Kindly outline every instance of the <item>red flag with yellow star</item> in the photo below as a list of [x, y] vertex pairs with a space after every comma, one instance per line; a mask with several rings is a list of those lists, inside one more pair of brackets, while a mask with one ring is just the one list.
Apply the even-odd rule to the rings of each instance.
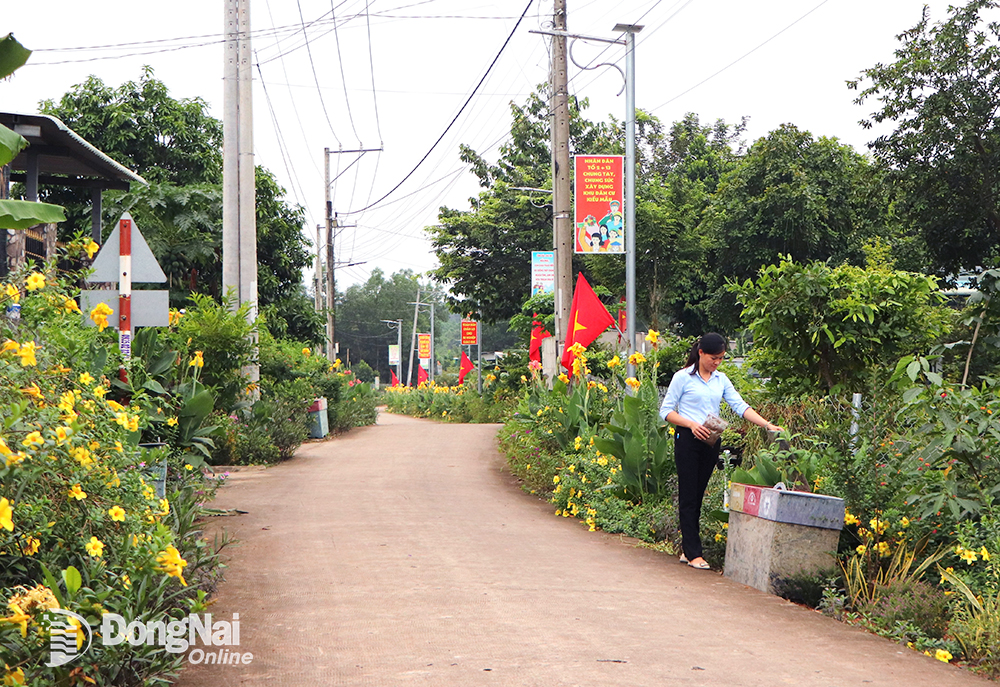
[[578, 277], [573, 297], [565, 346], [561, 364], [568, 370], [571, 369], [574, 356], [570, 349], [576, 342], [585, 347], [589, 346], [597, 337], [616, 321], [601, 302], [581, 272]]
[[463, 350], [462, 352], [460, 362], [459, 375], [458, 380], [460, 385], [464, 383], [465, 376], [475, 368], [471, 360]]
[[543, 324], [540, 320], [538, 313], [534, 313], [533, 328], [531, 332], [529, 344], [529, 360], [541, 363], [541, 350], [542, 340], [553, 335], [543, 328]]

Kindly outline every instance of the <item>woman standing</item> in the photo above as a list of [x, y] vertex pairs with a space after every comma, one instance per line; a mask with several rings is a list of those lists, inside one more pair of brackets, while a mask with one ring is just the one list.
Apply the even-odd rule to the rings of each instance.
[[704, 560], [699, 531], [702, 502], [710, 477], [717, 464], [722, 440], [718, 439], [710, 446], [707, 442], [712, 433], [703, 424], [710, 414], [719, 415], [722, 399], [738, 415], [759, 426], [769, 430], [781, 429], [764, 419], [744, 401], [727, 376], [716, 370], [725, 357], [727, 339], [716, 333], [708, 333], [701, 337], [692, 347], [685, 367], [674, 374], [660, 409], [660, 417], [677, 426], [674, 451], [678, 478], [678, 516], [682, 539], [682, 553], [680, 560], [697, 569], [710, 569], [709, 564]]

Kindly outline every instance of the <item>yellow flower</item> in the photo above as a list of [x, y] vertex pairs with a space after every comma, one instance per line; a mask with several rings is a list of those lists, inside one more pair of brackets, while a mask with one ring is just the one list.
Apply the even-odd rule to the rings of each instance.
[[986, 546], [983, 546], [980, 551], [981, 558], [985, 561], [989, 561], [991, 556], [985, 547]]
[[946, 650], [942, 649], [937, 649], [934, 658], [940, 661], [948, 663], [953, 657], [951, 653]]
[[903, 517], [900, 522], [901, 527], [906, 528], [910, 525], [910, 521], [907, 517]]
[[10, 339], [6, 339], [3, 344], [0, 348], [0, 353], [12, 351], [18, 351], [21, 345], [16, 342]]
[[336, 358], [332, 366], [334, 370], [338, 370], [341, 367], [342, 363], [340, 359]]
[[200, 368], [204, 367], [203, 352], [201, 351], [195, 351], [195, 355], [189, 363], [189, 367], [193, 367]]
[[888, 543], [884, 541], [880, 541], [876, 547], [880, 557], [887, 557], [891, 554], [890, 548]]
[[24, 367], [37, 365], [37, 360], [35, 354], [35, 352], [38, 348], [33, 340], [21, 345], [21, 346], [17, 353], [17, 354], [21, 359], [20, 364]]
[[178, 324], [182, 316], [180, 312], [176, 310], [170, 310], [168, 313], [168, 325], [171, 326]]
[[68, 312], [80, 312], [77, 302], [73, 299], [64, 296], [63, 308]]
[[645, 340], [651, 343], [654, 347], [658, 344], [660, 340], [660, 336], [658, 331], [654, 330], [649, 330], [645, 338]]
[[883, 535], [888, 527], [888, 522], [881, 520], [877, 518], [873, 518], [868, 522], [873, 531], [879, 535]]
[[857, 525], [861, 522], [859, 519], [848, 511], [845, 511], [845, 515], [844, 519], [845, 525]]
[[89, 542], [85, 546], [87, 553], [94, 558], [102, 557], [104, 545], [96, 536], [92, 536]]
[[625, 382], [633, 391], [637, 389], [642, 383], [634, 377], [630, 377], [625, 380]]
[[72, 449], [69, 453], [84, 467], [89, 467], [93, 462], [90, 451], [85, 447], [79, 446]]
[[96, 305], [90, 312], [90, 318], [98, 327], [100, 332], [109, 326], [108, 317], [109, 315], [113, 314], [113, 309], [103, 302]]
[[[939, 584], [943, 584], [948, 581], [943, 573], [940, 578]], [[945, 572], [949, 573], [953, 573], [954, 571], [953, 567], [949, 567], [945, 569]]]
[[95, 242], [91, 239], [84, 249], [88, 256], [88, 258], [92, 259], [94, 255], [99, 250], [100, 246]]
[[33, 556], [40, 549], [40, 541], [36, 538], [30, 536], [26, 538], [22, 548], [24, 555]]
[[71, 428], [67, 427], [56, 427], [56, 433], [57, 443], [60, 444], [64, 443], [72, 432]]
[[957, 546], [956, 549], [956, 554], [969, 565], [971, 565], [978, 560], [977, 553], [972, 550]]
[[636, 352], [629, 356], [629, 363], [634, 366], [639, 365], [646, 362], [646, 359], [642, 353]]
[[170, 417], [166, 422], [167, 425], [172, 427], [178, 425], [178, 421], [176, 417]]
[[126, 511], [118, 505], [114, 505], [108, 512], [110, 516], [113, 521], [121, 522], [125, 522]]
[[89, 373], [85, 372], [79, 375], [78, 380], [80, 384], [86, 386], [92, 383], [94, 379]]
[[715, 541], [717, 542], [721, 542], [723, 538], [723, 534], [720, 532], [715, 534]]
[[119, 414], [123, 413], [124, 409], [122, 405], [117, 402], [113, 400], [105, 401], [109, 407], [114, 411]]
[[574, 343], [568, 350], [575, 356], [580, 356], [586, 352], [586, 347], [585, 347], [578, 343]]
[[612, 369], [620, 365], [621, 361], [618, 355], [616, 355], [608, 362], [607, 366]]
[[178, 578], [182, 585], [187, 586], [187, 584], [183, 577], [183, 569], [188, 564], [180, 555], [177, 549], [171, 545], [157, 555], [156, 560], [158, 564], [157, 569], [165, 573], [169, 576]]
[[16, 465], [23, 461], [27, 456], [27, 455], [22, 452], [18, 452], [16, 453], [11, 453], [6, 456], [5, 463], [6, 467], [11, 467]]
[[5, 293], [8, 297], [12, 299], [14, 303], [19, 303], [20, 295], [19, 289], [12, 284], [6, 284], [4, 288]]
[[553, 484], [557, 484], [559, 483], [561, 478], [560, 477], [559, 475], [555, 475], [553, 478]]
[[856, 550], [857, 554], [862, 555], [866, 552], [867, 548], [866, 545], [862, 544], [858, 546], [857, 545]]
[[93, 395], [97, 397], [102, 398], [106, 395], [107, 391], [103, 386], [97, 385], [92, 390]]
[[39, 431], [31, 431], [22, 442], [22, 445], [29, 448], [32, 448], [36, 446], [40, 446], [44, 444], [44, 440]]
[[123, 585], [126, 589], [130, 589], [131, 585], [131, 582], [129, 577], [127, 573], [122, 575], [121, 580]]
[[27, 290], [32, 291], [44, 288], [45, 286], [45, 277], [41, 273], [33, 272], [26, 280], [25, 285]]
[[311, 351], [308, 347], [304, 347], [301, 352], [304, 357], [308, 357], [311, 355]]
[[13, 504], [6, 498], [0, 498], [0, 528], [3, 528], [9, 531], [13, 531], [13, 522], [12, 518], [13, 514]]
[[569, 383], [569, 379], [567, 375], [564, 373], [562, 373], [558, 375], [558, 379], [564, 383], [564, 384], [568, 384]]
[[77, 499], [79, 501], [87, 498], [87, 494], [81, 488], [80, 484], [75, 484], [68, 493], [68, 497]]
[[165, 515], [169, 514], [170, 508], [168, 500], [164, 498], [159, 500], [160, 510], [160, 515]]

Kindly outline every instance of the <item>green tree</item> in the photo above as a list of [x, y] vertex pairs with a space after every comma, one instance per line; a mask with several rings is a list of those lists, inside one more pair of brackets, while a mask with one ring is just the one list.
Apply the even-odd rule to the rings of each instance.
[[728, 285], [743, 306], [743, 322], [753, 335], [755, 345], [750, 355], [754, 367], [770, 379], [769, 384], [783, 395], [817, 392], [858, 391], [871, 381], [872, 375], [892, 368], [898, 359], [909, 354], [926, 354], [930, 346], [948, 331], [951, 315], [933, 277], [896, 270], [887, 262], [879, 262], [875, 250], [867, 269], [844, 264], [832, 268], [828, 262], [799, 263], [784, 255], [779, 264], [762, 267], [756, 279]]
[[[448, 322], [449, 314], [444, 295], [440, 289], [420, 280], [412, 270], [403, 270], [388, 277], [377, 267], [365, 283], [349, 286], [337, 299], [336, 338], [340, 346], [340, 357], [345, 360], [349, 348], [351, 363], [363, 360], [385, 381], [389, 380], [388, 345], [397, 343], [396, 328], [390, 328], [383, 320], [393, 321], [402, 320], [402, 370], [405, 382], [411, 342], [415, 299], [419, 287], [421, 303], [435, 303], [435, 338], [440, 341], [441, 325]], [[417, 323], [417, 332], [430, 332], [430, 308], [421, 307]]]
[[[552, 222], [551, 197], [513, 187], [551, 188], [548, 105], [542, 89], [531, 95], [524, 107], [511, 103], [511, 141], [501, 147], [499, 160], [494, 165], [466, 145], [461, 146], [460, 158], [470, 165], [484, 191], [470, 200], [471, 210], [465, 211], [442, 207], [439, 213], [439, 225], [427, 228], [440, 266], [432, 275], [450, 289], [448, 303], [455, 312], [477, 312], [486, 323], [498, 323], [518, 313], [529, 292], [531, 250], [552, 250]], [[586, 121], [580, 113], [587, 105], [586, 100], [570, 105], [570, 148], [583, 152], [607, 152], [610, 145], [606, 126]]]
[[[93, 75], [56, 101], [43, 101], [40, 111], [57, 117], [103, 152], [151, 181], [148, 187], [136, 187], [128, 193], [107, 192], [103, 224], [109, 228], [125, 209], [131, 211], [167, 276], [173, 305], [181, 307], [192, 293], [209, 293], [217, 300], [221, 298], [221, 242], [222, 208], [221, 174], [222, 124], [208, 114], [208, 104], [199, 98], [174, 100], [165, 84], [155, 78], [152, 69], [146, 67], [140, 79], [112, 88]], [[270, 171], [256, 167], [256, 200], [259, 306], [270, 330], [276, 335], [318, 344], [323, 338], [323, 316], [317, 314], [301, 283], [301, 270], [312, 261], [309, 245], [301, 230], [305, 220], [302, 208], [284, 201], [285, 192]], [[68, 220], [62, 231], [90, 228], [90, 193], [67, 189], [48, 192], [66, 201]]]
[[739, 165], [723, 177], [708, 209], [702, 227], [713, 243], [709, 260], [713, 293], [708, 313], [715, 327], [730, 331], [738, 320], [738, 311], [724, 284], [727, 278], [743, 280], [753, 277], [761, 266], [775, 263], [783, 254], [796, 261], [829, 260], [835, 263], [844, 262], [860, 263], [863, 257], [862, 246], [866, 240], [884, 230], [886, 211], [872, 167], [862, 155], [833, 138], [814, 139], [810, 133], [786, 123], [754, 143]]
[[863, 124], [894, 122], [895, 130], [874, 140], [870, 145], [876, 159], [891, 169], [891, 177], [898, 194], [895, 211], [923, 239], [934, 266], [942, 274], [954, 273], [962, 269], [996, 265], [1000, 243], [1000, 78], [1000, 24], [985, 19], [982, 14], [999, 6], [995, 0], [974, 0], [960, 7], [951, 7], [946, 21], [932, 25], [927, 6], [915, 27], [900, 34], [894, 62], [873, 66], [847, 85], [860, 90], [856, 103], [876, 99], [879, 108]]
[[[733, 126], [719, 119], [713, 125], [702, 125], [697, 114], [689, 113], [666, 132], [657, 118], [640, 111], [637, 115], [636, 271], [640, 294], [637, 316], [654, 329], [674, 328], [684, 333], [701, 333], [707, 324], [700, 304], [707, 295], [706, 264], [709, 242], [700, 226], [706, 209], [723, 175], [737, 164], [745, 122]], [[614, 293], [625, 293], [625, 264], [621, 256], [585, 256], [584, 261], [590, 273]], [[623, 150], [623, 134], [615, 145]]]

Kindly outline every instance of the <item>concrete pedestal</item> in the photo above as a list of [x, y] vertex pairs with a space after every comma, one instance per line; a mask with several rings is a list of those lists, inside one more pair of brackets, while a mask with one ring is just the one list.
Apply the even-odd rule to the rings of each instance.
[[832, 497], [800, 492], [784, 491], [748, 485], [734, 484], [731, 489], [729, 525], [724, 575], [734, 580], [769, 593], [776, 593], [783, 580], [802, 575], [814, 575], [836, 569], [835, 555], [843, 522], [844, 511], [843, 500]]

